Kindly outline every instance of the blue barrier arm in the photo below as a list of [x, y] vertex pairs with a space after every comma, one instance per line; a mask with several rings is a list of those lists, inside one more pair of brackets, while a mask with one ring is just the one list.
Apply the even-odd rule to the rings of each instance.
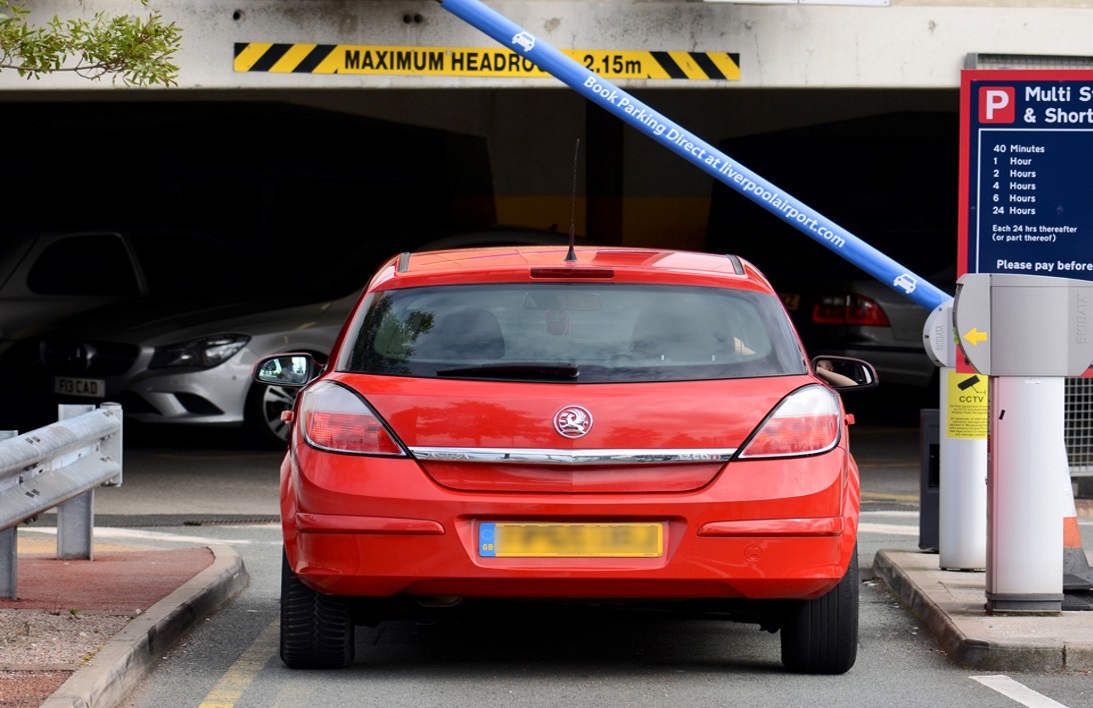
[[749, 170], [604, 79], [477, 0], [437, 0], [443, 8], [512, 50], [525, 56], [542, 69], [640, 131], [659, 142], [727, 185], [911, 300], [930, 310], [952, 300], [951, 296], [812, 209]]

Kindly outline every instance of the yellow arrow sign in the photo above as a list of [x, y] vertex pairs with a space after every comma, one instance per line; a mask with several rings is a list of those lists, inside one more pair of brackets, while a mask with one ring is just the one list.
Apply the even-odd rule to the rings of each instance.
[[988, 339], [988, 332], [981, 332], [976, 328], [974, 327], [964, 335], [964, 339], [968, 341], [972, 346], [976, 346], [981, 342], [986, 342]]

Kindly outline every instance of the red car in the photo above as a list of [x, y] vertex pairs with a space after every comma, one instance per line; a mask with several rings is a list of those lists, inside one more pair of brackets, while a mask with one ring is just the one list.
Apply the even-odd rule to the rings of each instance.
[[446, 606], [503, 600], [627, 602], [709, 611], [781, 633], [781, 662], [792, 672], [839, 674], [855, 663], [858, 634], [858, 469], [848, 447], [849, 419], [836, 390], [875, 386], [877, 372], [865, 361], [834, 357], [810, 364], [777, 294], [755, 266], [735, 256], [621, 247], [520, 246], [405, 253], [386, 262], [369, 282], [322, 371], [305, 353], [264, 358], [254, 370], [258, 381], [302, 388], [290, 414], [292, 431], [281, 469], [280, 495], [284, 545], [280, 653], [290, 668], [334, 668], [354, 661], [354, 627], [397, 617], [412, 605]]

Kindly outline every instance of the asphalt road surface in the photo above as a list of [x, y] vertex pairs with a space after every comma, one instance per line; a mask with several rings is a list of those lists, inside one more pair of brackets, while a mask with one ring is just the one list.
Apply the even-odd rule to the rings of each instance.
[[176, 645], [122, 704], [123, 708], [183, 708], [221, 706], [358, 708], [365, 706], [520, 708], [561, 705], [602, 708], [706, 706], [981, 706], [1093, 706], [1093, 681], [1081, 673], [988, 674], [955, 668], [882, 582], [872, 578], [872, 560], [880, 548], [917, 549], [919, 544], [920, 432], [898, 419], [859, 423], [851, 432], [863, 479], [863, 510], [859, 549], [862, 569], [860, 645], [857, 664], [847, 675], [825, 677], [789, 675], [780, 666], [778, 637], [747, 625], [604, 608], [595, 611], [530, 603], [426, 620], [393, 622], [357, 632], [357, 662], [341, 671], [295, 671], [285, 668], [278, 658], [280, 534], [276, 521], [279, 451], [244, 447], [231, 432], [198, 435], [187, 431], [126, 431], [123, 485], [96, 492], [96, 539], [172, 547], [207, 543], [228, 544], [242, 556], [251, 578], [248, 588]]

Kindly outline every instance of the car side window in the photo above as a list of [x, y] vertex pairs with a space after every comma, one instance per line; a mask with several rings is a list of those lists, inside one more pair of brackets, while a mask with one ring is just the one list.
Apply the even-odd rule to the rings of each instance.
[[112, 234], [89, 234], [66, 237], [49, 244], [42, 252], [28, 274], [28, 286], [33, 292], [44, 295], [73, 296], [135, 296], [140, 294], [140, 286], [128, 251], [120, 238]]

